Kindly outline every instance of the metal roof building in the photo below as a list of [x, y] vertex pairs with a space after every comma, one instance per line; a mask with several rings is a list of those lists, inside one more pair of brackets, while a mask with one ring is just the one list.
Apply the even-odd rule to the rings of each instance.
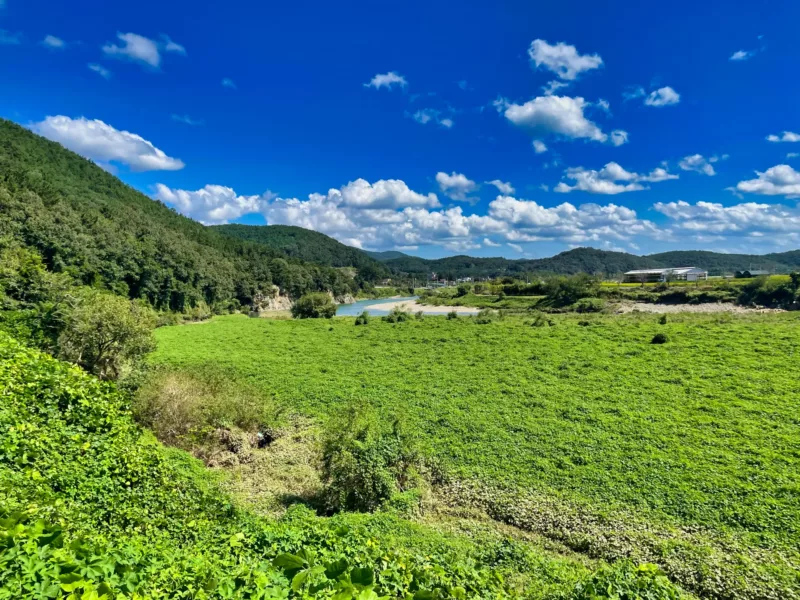
[[624, 273], [623, 283], [630, 283], [662, 282], [670, 280], [673, 281], [679, 280], [690, 281], [707, 280], [708, 276], [708, 272], [702, 269], [695, 267], [677, 267], [673, 268], [651, 269], [634, 270]]

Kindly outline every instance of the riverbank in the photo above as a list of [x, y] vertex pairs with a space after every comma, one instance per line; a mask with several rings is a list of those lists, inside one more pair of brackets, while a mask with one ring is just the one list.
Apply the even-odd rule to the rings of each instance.
[[375, 303], [369, 308], [376, 311], [387, 312], [397, 308], [414, 312], [422, 311], [426, 314], [435, 315], [441, 314], [442, 315], [455, 311], [459, 314], [469, 315], [478, 313], [481, 309], [477, 308], [464, 306], [443, 306], [425, 305], [421, 304], [415, 299], [390, 299], [385, 302]]

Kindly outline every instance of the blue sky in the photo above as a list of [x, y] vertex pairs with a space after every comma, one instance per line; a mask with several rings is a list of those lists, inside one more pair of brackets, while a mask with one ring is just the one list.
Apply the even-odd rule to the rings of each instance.
[[202, 222], [288, 223], [317, 229], [347, 243], [371, 249], [401, 249], [417, 255], [546, 256], [578, 245], [643, 253], [671, 249], [767, 252], [800, 248], [800, 49], [795, 30], [800, 17], [800, 2], [673, 2], [668, 5], [637, 2], [404, 2], [290, 3], [150, 2], [0, 0], [0, 114], [88, 156], [143, 192]]

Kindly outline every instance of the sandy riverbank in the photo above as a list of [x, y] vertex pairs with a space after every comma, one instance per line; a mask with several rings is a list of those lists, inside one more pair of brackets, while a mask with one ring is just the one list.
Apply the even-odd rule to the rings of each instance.
[[478, 313], [481, 309], [461, 306], [438, 306], [424, 305], [420, 304], [416, 301], [387, 299], [387, 301], [372, 305], [366, 310], [389, 311], [398, 307], [404, 310], [415, 312], [422, 310], [427, 314], [446, 314], [455, 310], [459, 314], [465, 314], [469, 315]]
[[762, 313], [785, 312], [779, 309], [759, 308], [751, 308], [729, 303], [680, 304], [660, 304], [638, 303], [622, 303], [617, 311], [619, 313], [640, 312], [661, 314], [666, 313], [736, 313], [740, 314], [749, 313]]

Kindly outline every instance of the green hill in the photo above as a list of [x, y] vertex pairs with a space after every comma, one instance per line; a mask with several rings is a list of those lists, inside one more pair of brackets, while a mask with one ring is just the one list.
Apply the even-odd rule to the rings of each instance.
[[248, 303], [257, 290], [274, 283], [293, 297], [312, 290], [331, 290], [338, 294], [351, 291], [355, 284], [346, 274], [328, 267], [307, 264], [276, 249], [232, 238], [183, 216], [128, 186], [90, 161], [7, 120], [0, 120], [0, 248], [12, 245], [22, 246], [39, 253], [50, 271], [68, 273], [77, 283], [109, 289], [121, 295], [145, 299], [157, 308], [182, 311], [203, 302], [214, 308]]
[[365, 251], [368, 255], [377, 260], [383, 262], [394, 259], [403, 258], [411, 258], [410, 256], [402, 252], [396, 251]]
[[214, 226], [213, 229], [227, 236], [268, 246], [294, 258], [331, 267], [355, 267], [361, 277], [367, 280], [373, 280], [388, 273], [386, 269], [366, 252], [343, 244], [328, 236], [318, 232], [294, 226], [277, 225], [263, 226], [252, 226], [237, 224]]

